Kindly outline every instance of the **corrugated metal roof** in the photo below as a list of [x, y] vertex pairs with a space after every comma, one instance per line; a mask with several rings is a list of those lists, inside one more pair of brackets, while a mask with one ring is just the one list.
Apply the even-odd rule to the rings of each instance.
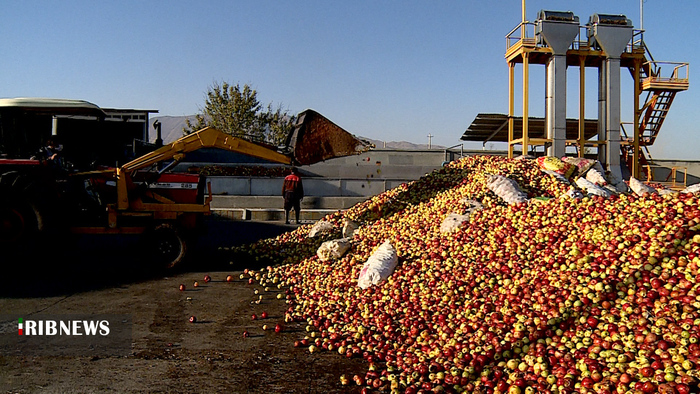
[[[476, 117], [460, 139], [464, 141], [495, 142], [508, 142], [508, 115], [504, 114], [480, 113]], [[528, 126], [530, 138], [545, 138], [545, 119], [536, 117], [528, 117]], [[569, 141], [578, 139], [578, 119], [567, 119], [566, 132], [566, 137]], [[586, 119], [584, 125], [584, 132], [586, 139], [590, 139], [597, 135], [598, 129], [598, 125], [597, 120]], [[520, 138], [522, 135], [522, 129], [523, 117], [514, 117], [514, 138]]]

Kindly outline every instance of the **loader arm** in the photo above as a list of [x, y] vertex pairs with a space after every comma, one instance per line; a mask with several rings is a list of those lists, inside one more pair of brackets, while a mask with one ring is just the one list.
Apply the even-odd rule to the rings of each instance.
[[182, 160], [182, 155], [204, 148], [217, 148], [256, 157], [275, 162], [285, 164], [291, 164], [291, 158], [280, 153], [265, 147], [224, 133], [212, 127], [206, 127], [196, 132], [183, 137], [173, 142], [145, 155], [138, 158], [122, 166], [121, 169], [129, 173], [148, 167], [156, 163], [173, 159], [178, 160]]
[[124, 210], [129, 208], [128, 190], [131, 189], [132, 175], [137, 171], [161, 162], [172, 160], [178, 162], [184, 159], [186, 153], [205, 148], [217, 148], [283, 164], [292, 164], [292, 158], [263, 146], [226, 134], [214, 128], [208, 127], [188, 135], [128, 163], [117, 169], [117, 210]]

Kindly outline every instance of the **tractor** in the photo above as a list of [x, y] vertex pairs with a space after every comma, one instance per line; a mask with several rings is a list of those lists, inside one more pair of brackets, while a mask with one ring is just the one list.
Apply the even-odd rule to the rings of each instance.
[[[158, 266], [172, 268], [184, 259], [190, 242], [199, 234], [204, 216], [210, 215], [211, 188], [203, 175], [173, 172], [174, 167], [186, 158], [187, 153], [206, 148], [216, 148], [259, 158], [271, 162], [289, 165], [305, 165], [336, 157], [358, 154], [371, 148], [371, 144], [358, 139], [313, 110], [301, 112], [284, 148], [276, 148], [232, 136], [215, 129], [207, 127], [132, 159], [124, 164], [111, 166], [95, 161], [88, 162], [95, 152], [84, 152], [76, 158], [83, 166], [72, 165], [69, 156], [59, 163], [44, 155], [35, 154], [50, 135], [38, 135], [34, 128], [17, 126], [35, 110], [45, 114], [69, 113], [73, 114], [98, 113], [100, 108], [91, 103], [67, 100], [35, 99], [22, 101], [0, 100], [0, 244], [5, 258], [18, 259], [36, 249], [45, 241], [64, 234], [136, 234], [142, 236], [149, 260]], [[117, 151], [121, 149], [112, 150], [112, 159]]]

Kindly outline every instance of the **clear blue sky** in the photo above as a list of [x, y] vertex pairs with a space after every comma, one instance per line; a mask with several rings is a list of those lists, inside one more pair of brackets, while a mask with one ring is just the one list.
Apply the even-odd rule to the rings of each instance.
[[[73, 1], [59, 1], [6, 1], [0, 9], [0, 52], [3, 58], [0, 69], [0, 97], [51, 97], [87, 100], [103, 107], [154, 109], [161, 115], [192, 115], [203, 105], [206, 89], [215, 82], [248, 84], [257, 89], [260, 102], [280, 104], [294, 114], [311, 107], [354, 134], [387, 141], [402, 140], [426, 144], [430, 132], [433, 144], [449, 146], [460, 143], [459, 138], [478, 112], [507, 113], [507, 64], [504, 58], [506, 34], [521, 21], [521, 0], [481, 1], [364, 1]], [[678, 94], [652, 154], [658, 158], [670, 157], [700, 159], [699, 126], [695, 116], [700, 105], [693, 69], [700, 66], [698, 44], [699, 0], [647, 0], [644, 4], [645, 40], [657, 60], [690, 62], [691, 90]], [[639, 28], [640, 0], [528, 0], [526, 15], [532, 21], [540, 9], [574, 11], [584, 25], [592, 13], [625, 14]], [[531, 67], [531, 116], [544, 116], [544, 66]], [[632, 121], [631, 76], [623, 69], [623, 121]], [[588, 68], [587, 117], [596, 117], [596, 71]], [[569, 78], [569, 95], [577, 97], [578, 69], [572, 68], [575, 78]], [[570, 101], [568, 117], [578, 117], [577, 104]]]

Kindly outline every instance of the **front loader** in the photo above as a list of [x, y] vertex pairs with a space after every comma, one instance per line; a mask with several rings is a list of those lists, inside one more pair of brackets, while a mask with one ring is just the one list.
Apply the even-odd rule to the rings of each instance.
[[[182, 261], [186, 254], [188, 242], [198, 233], [203, 217], [210, 214], [211, 189], [204, 176], [196, 174], [174, 173], [170, 171], [190, 153], [203, 148], [217, 148], [287, 165], [306, 165], [335, 157], [358, 154], [371, 148], [371, 144], [361, 141], [314, 111], [308, 110], [301, 113], [285, 148], [281, 151], [226, 134], [208, 126], [118, 167], [71, 173], [56, 182], [50, 182], [46, 163], [39, 161], [0, 161], [0, 243], [10, 246], [14, 243], [32, 242], [32, 237], [51, 229], [61, 231], [66, 229], [75, 234], [143, 234], [145, 250], [154, 264], [171, 267]], [[31, 188], [43, 190], [35, 192]]]

